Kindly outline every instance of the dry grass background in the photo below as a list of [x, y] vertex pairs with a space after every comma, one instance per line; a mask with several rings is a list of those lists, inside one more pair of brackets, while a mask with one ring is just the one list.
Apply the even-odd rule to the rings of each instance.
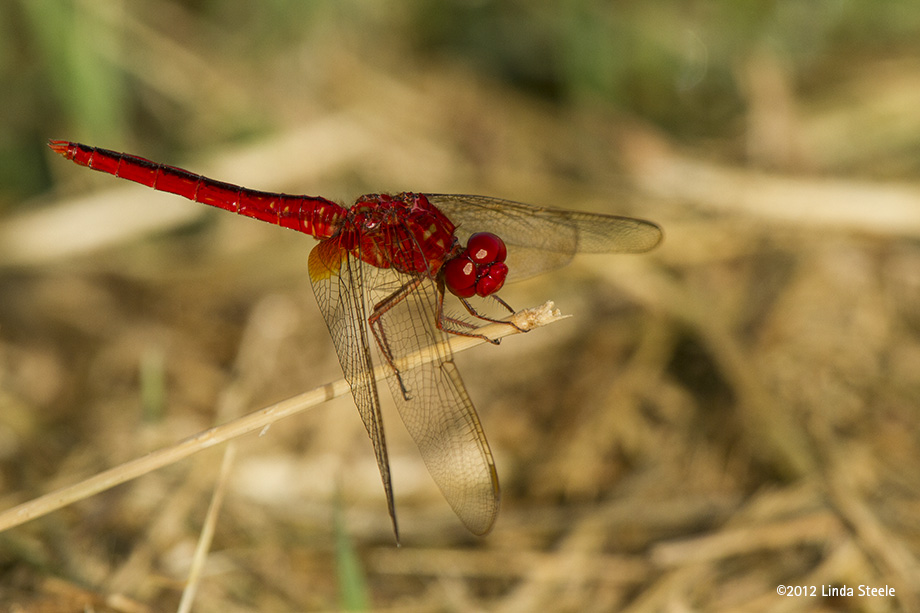
[[[341, 377], [305, 273], [311, 239], [78, 169], [42, 149], [46, 138], [66, 138], [134, 153], [256, 188], [323, 195], [346, 201], [373, 190], [478, 193], [547, 205], [646, 217], [665, 227], [666, 243], [648, 256], [582, 257], [565, 270], [511, 286], [502, 295], [519, 309], [553, 299], [572, 319], [457, 356], [495, 452], [504, 496], [496, 530], [483, 539], [467, 534], [431, 482], [395, 414], [386, 415], [404, 547], [395, 548], [370, 444], [348, 396], [273, 426], [262, 436], [240, 439], [195, 611], [289, 611], [353, 608], [400, 611], [920, 611], [920, 111], [919, 10], [909, 3], [772, 3], [768, 6], [564, 3], [271, 3], [139, 2], [47, 2], [4, 6], [6, 45], [0, 216], [0, 511], [247, 412]], [[224, 452], [219, 447], [0, 534], [0, 601], [10, 611], [163, 611], [176, 609]], [[896, 596], [821, 597], [822, 587], [894, 587]], [[780, 597], [777, 585], [816, 587], [818, 596]]]

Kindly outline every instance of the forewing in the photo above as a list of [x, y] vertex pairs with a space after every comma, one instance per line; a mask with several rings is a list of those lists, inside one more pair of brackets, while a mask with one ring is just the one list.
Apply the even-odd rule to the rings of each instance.
[[[380, 307], [371, 325], [382, 351], [391, 358], [395, 374], [387, 379], [403, 422], [417, 445], [427, 468], [453, 510], [472, 533], [482, 535], [490, 530], [498, 514], [500, 499], [498, 480], [491, 452], [477, 414], [457, 369], [447, 342], [450, 337], [437, 328], [439, 294], [435, 281], [425, 277], [415, 277], [381, 269], [368, 269], [368, 274], [376, 275], [377, 280], [372, 286], [380, 290], [373, 296]], [[433, 361], [420, 364], [410, 358], [425, 350], [435, 352]]]
[[374, 447], [377, 462], [385, 491], [388, 507], [397, 541], [399, 539], [386, 442], [380, 408], [378, 392], [374, 375], [367, 326], [367, 315], [363, 292], [365, 267], [358, 261], [339, 249], [333, 241], [320, 242], [311, 252], [308, 264], [310, 277], [317, 301], [331, 335], [344, 375], [350, 386], [354, 400]]
[[491, 232], [501, 237], [508, 247], [509, 280], [517, 280], [567, 264], [576, 253], [640, 253], [650, 250], [660, 243], [663, 235], [660, 227], [649, 221], [627, 217], [570, 211], [534, 206], [517, 202], [481, 196], [442, 194], [427, 194], [428, 200], [447, 215], [457, 227], [457, 235], [464, 244], [472, 233], [484, 231]]

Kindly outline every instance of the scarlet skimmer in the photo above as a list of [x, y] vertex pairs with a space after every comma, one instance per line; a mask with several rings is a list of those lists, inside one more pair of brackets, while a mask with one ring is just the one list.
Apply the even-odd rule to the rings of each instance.
[[[661, 229], [652, 222], [626, 217], [557, 210], [482, 196], [410, 193], [364, 195], [348, 208], [324, 198], [257, 191], [222, 182], [132, 155], [65, 141], [49, 141], [51, 149], [78, 164], [186, 198], [309, 234], [321, 242], [310, 252], [308, 267], [310, 279], [356, 405], [373, 444], [397, 541], [398, 532], [387, 449], [373, 365], [375, 357], [389, 366], [388, 383], [403, 421], [419, 449], [426, 466], [451, 507], [470, 531], [480, 536], [491, 530], [499, 511], [500, 493], [493, 457], [479, 419], [445, 341], [448, 334], [479, 336], [472, 320], [447, 315], [444, 310], [445, 289], [459, 299], [474, 320], [496, 321], [479, 313], [470, 301], [473, 296], [492, 297], [511, 310], [496, 294], [507, 278], [518, 279], [566, 264], [577, 253], [638, 253], [653, 249], [662, 239]], [[438, 353], [432, 362], [399, 368], [402, 359], [431, 347]]]

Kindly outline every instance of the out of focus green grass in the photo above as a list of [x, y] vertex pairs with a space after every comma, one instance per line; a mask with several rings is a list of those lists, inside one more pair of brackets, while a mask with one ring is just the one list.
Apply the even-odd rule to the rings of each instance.
[[270, 0], [261, 2], [184, 0], [135, 2], [59, 0], [8, 0], [0, 6], [0, 186], [0, 210], [9, 209], [50, 187], [44, 144], [48, 137], [76, 138], [96, 143], [155, 142], [157, 155], [194, 150], [278, 128], [286, 120], [284, 109], [274, 107], [249, 76], [275, 72], [274, 78], [304, 91], [304, 103], [332, 104], [327, 91], [349, 75], [327, 70], [331, 58], [352, 55], [380, 65], [383, 72], [396, 73], [404, 66], [442, 62], [457, 64], [556, 106], [600, 106], [620, 110], [648, 120], [681, 139], [717, 138], [738, 132], [743, 106], [738, 64], [762, 48], [780, 56], [802, 90], [827, 88], [862, 60], [920, 53], [920, 4], [907, 0], [878, 3], [870, 0], [655, 2], [603, 2], [592, 0], [557, 2], [515, 2], [411, 0], [404, 2]]

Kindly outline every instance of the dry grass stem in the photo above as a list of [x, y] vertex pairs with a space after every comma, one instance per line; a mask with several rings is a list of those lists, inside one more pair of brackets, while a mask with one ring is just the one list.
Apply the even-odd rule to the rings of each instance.
[[[163, 467], [173, 464], [191, 455], [247, 434], [265, 429], [280, 420], [310, 409], [348, 392], [348, 383], [341, 379], [192, 436], [169, 447], [156, 451], [103, 472], [76, 484], [59, 489], [0, 513], [0, 532], [62, 508]], [[550, 301], [539, 307], [516, 312], [510, 319], [517, 327], [500, 323], [490, 324], [479, 329], [479, 333], [491, 339], [498, 339], [549, 324], [564, 318]], [[396, 363], [398, 369], [426, 363], [443, 354], [443, 349], [429, 348], [404, 358]], [[450, 350], [457, 354], [485, 342], [482, 338], [453, 336], [450, 340]], [[389, 375], [389, 366], [382, 365], [375, 368], [375, 378], [380, 381]]]

